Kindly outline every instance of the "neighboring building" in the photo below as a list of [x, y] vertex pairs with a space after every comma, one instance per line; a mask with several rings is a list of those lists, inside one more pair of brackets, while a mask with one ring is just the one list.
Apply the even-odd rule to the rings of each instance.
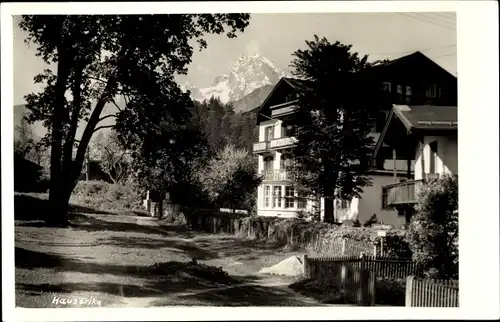
[[[393, 149], [387, 144], [379, 140], [393, 105], [406, 102], [410, 104], [428, 104], [432, 103], [437, 105], [456, 104], [456, 78], [450, 74], [420, 52], [417, 52], [374, 67], [369, 71], [380, 81], [381, 89], [388, 94], [378, 107], [380, 112], [375, 121], [372, 135], [376, 142], [381, 142], [378, 146], [373, 170], [369, 173], [372, 179], [372, 186], [365, 187], [360, 199], [346, 200], [338, 200], [335, 204], [335, 217], [338, 222], [347, 219], [358, 219], [363, 222], [376, 213], [378, 219], [386, 224], [400, 226], [406, 223], [404, 214], [397, 210], [383, 206], [380, 193], [382, 187], [405, 178], [413, 178], [414, 172], [420, 169], [412, 155], [401, 149]], [[294, 217], [301, 211], [309, 212], [319, 205], [321, 210], [324, 202], [297, 198], [292, 179], [287, 169], [291, 166], [292, 158], [291, 149], [296, 141], [293, 135], [293, 129], [289, 124], [294, 115], [294, 109], [297, 103], [297, 93], [307, 85], [306, 81], [290, 78], [282, 78], [261, 105], [247, 113], [258, 113], [257, 120], [259, 128], [259, 141], [254, 144], [253, 151], [258, 157], [258, 172], [263, 175], [263, 181], [258, 190], [258, 215], [263, 216]]]
[[407, 156], [409, 161], [414, 162], [414, 175], [402, 181], [383, 186], [381, 192], [382, 202], [384, 209], [396, 209], [409, 220], [413, 209], [413, 205], [417, 202], [416, 197], [419, 187], [427, 180], [445, 174], [458, 174], [458, 147], [457, 136], [458, 132], [457, 111], [457, 106], [439, 106], [431, 105], [417, 106], [395, 105], [389, 114], [386, 124], [380, 136], [375, 149], [375, 155], [379, 154], [383, 145], [389, 146], [394, 151], [401, 151]]

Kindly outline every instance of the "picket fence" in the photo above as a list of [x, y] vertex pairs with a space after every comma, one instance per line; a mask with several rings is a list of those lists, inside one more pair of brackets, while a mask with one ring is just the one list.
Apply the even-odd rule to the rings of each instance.
[[441, 280], [417, 278], [413, 276], [407, 277], [406, 290], [406, 307], [459, 307], [459, 287], [458, 280]]
[[330, 258], [325, 257], [311, 258], [304, 256], [303, 264], [306, 277], [317, 280], [323, 284], [333, 284], [339, 286], [344, 293], [346, 298], [349, 302], [364, 306], [374, 306], [375, 302], [375, 283], [376, 275], [371, 271], [364, 268], [365, 257], [362, 255], [361, 257], [349, 256]]
[[318, 271], [318, 274], [329, 274], [331, 271], [330, 267], [337, 265], [337, 263], [345, 264], [356, 269], [366, 269], [374, 273], [376, 277], [384, 278], [403, 279], [407, 278], [409, 276], [420, 275], [422, 272], [421, 266], [414, 262], [408, 259], [402, 259], [387, 257], [383, 257], [367, 256], [363, 254], [360, 256], [348, 256], [326, 257], [321, 257], [309, 258], [309, 261], [313, 260], [319, 268], [313, 268]]

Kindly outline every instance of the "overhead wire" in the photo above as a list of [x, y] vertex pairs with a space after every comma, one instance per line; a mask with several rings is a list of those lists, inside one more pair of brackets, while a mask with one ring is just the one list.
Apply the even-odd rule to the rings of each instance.
[[438, 23], [435, 19], [427, 17], [428, 16], [419, 16], [416, 14], [413, 15], [409, 13], [396, 13], [402, 16], [412, 18], [416, 20], [430, 24], [448, 29], [452, 30], [456, 30], [454, 25], [440, 22]]

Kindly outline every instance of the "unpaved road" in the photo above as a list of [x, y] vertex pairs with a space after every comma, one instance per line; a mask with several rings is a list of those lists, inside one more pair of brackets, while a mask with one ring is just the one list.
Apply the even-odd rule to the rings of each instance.
[[[258, 271], [263, 267], [271, 266], [288, 257], [299, 253], [284, 251], [272, 245], [229, 236], [199, 233], [180, 226], [159, 226], [156, 219], [145, 217], [110, 215], [84, 214], [77, 216], [72, 228], [46, 228], [34, 222], [16, 222], [16, 305], [23, 307], [78, 307], [96, 305], [95, 301], [90, 304], [55, 303], [53, 298], [76, 299], [97, 299], [103, 307], [118, 307], [193, 306], [323, 306], [325, 305], [296, 293], [287, 287], [292, 279], [284, 277], [259, 275]], [[184, 276], [167, 276], [145, 271], [150, 264], [174, 261], [185, 262], [194, 259], [200, 263], [220, 267], [242, 283], [230, 285], [222, 285], [210, 279], [194, 279]]]

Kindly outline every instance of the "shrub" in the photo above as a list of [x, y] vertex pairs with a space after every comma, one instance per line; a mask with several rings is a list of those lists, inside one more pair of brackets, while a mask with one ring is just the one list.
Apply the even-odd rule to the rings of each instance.
[[415, 213], [411, 221], [406, 238], [413, 253], [413, 259], [418, 262], [424, 267], [426, 276], [432, 278], [447, 279], [451, 278], [454, 279], [458, 278], [458, 214], [454, 211], [458, 209], [458, 180], [457, 176], [453, 176], [445, 175], [434, 181], [428, 183], [423, 187], [419, 193]]
[[212, 266], [199, 263], [194, 258], [189, 262], [183, 262], [173, 261], [161, 263], [157, 263], [145, 268], [146, 271], [153, 272], [157, 274], [175, 276], [185, 279], [207, 282], [214, 284], [224, 284], [229, 285], [237, 282], [235, 279], [231, 278], [227, 272], [221, 267]]
[[[314, 221], [310, 222], [296, 218], [290, 219], [271, 217], [244, 217], [238, 214], [218, 214], [197, 210], [192, 211], [189, 224], [194, 228], [214, 233], [221, 231], [226, 231], [237, 235], [246, 237], [264, 239], [282, 246], [286, 245], [301, 248], [307, 248], [319, 253], [330, 252], [332, 243], [339, 243], [344, 239], [348, 239], [366, 246], [372, 251], [372, 244], [380, 244], [377, 235], [378, 230], [366, 227], [348, 227]], [[404, 237], [405, 231], [397, 229], [390, 229], [385, 239], [385, 254], [395, 257], [412, 257]], [[214, 219], [216, 222], [216, 231], [214, 231]], [[216, 219], [223, 216], [224, 220]]]
[[380, 223], [379, 222], [377, 218], [376, 214], [374, 214], [362, 225], [365, 227], [370, 227], [374, 224]]
[[79, 181], [73, 191], [70, 201], [72, 203], [107, 212], [121, 212], [144, 211], [140, 194], [138, 193], [131, 187], [118, 184], [112, 184], [102, 181]]
[[376, 293], [375, 302], [377, 305], [400, 306], [405, 306], [406, 279], [377, 278], [375, 282], [375, 295]]

